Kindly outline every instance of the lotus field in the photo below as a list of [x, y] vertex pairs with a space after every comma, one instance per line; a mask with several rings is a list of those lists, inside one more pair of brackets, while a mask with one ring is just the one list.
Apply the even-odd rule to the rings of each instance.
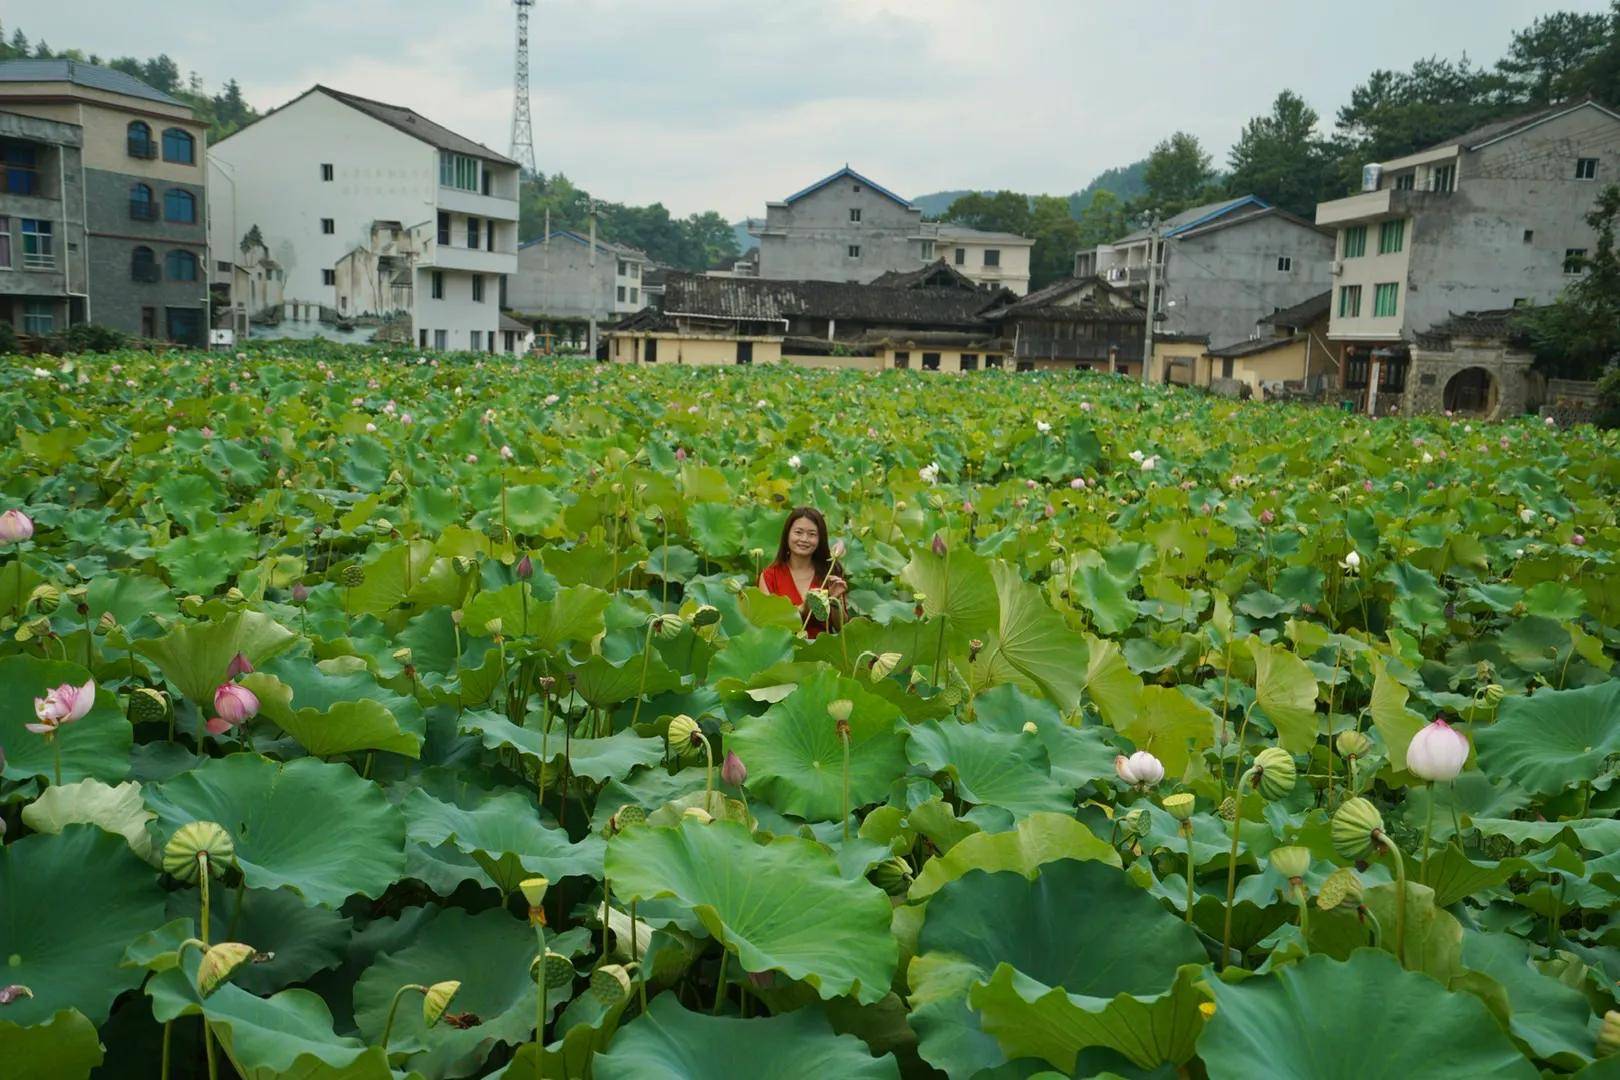
[[[1238, 403], [1096, 375], [853, 373], [542, 363], [315, 346], [0, 360], [0, 1073], [7, 1077], [579, 1078], [1186, 1077], [1620, 1077], [1620, 436], [1529, 420], [1372, 420], [1332, 410]], [[809, 609], [849, 621], [811, 640], [793, 603], [758, 588], [791, 507], [821, 508], [850, 588], [846, 606], [812, 592]]]

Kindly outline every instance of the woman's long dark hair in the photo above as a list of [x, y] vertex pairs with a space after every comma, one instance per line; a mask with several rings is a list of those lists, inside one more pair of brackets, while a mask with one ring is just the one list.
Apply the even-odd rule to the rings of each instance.
[[834, 570], [829, 541], [829, 532], [824, 516], [813, 507], [797, 507], [790, 512], [783, 526], [775, 559], [776, 564], [788, 566], [790, 557], [789, 534], [795, 522], [801, 519], [807, 519], [817, 526], [819, 535], [816, 549], [811, 558], [816, 576], [823, 579]]

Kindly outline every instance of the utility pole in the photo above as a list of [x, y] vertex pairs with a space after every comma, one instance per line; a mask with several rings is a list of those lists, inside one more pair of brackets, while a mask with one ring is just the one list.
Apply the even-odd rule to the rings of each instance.
[[590, 278], [592, 282], [592, 297], [588, 344], [591, 357], [595, 359], [597, 351], [597, 319], [596, 312], [599, 298], [595, 290], [595, 270], [597, 263], [597, 217], [598, 205], [596, 199], [591, 199], [589, 205], [589, 254]]
[[1153, 349], [1155, 321], [1156, 286], [1159, 252], [1161, 248], [1160, 224], [1156, 213], [1150, 223], [1147, 277], [1147, 306], [1144, 330], [1144, 337], [1141, 379], [1144, 385], [1149, 382], [1149, 370]]

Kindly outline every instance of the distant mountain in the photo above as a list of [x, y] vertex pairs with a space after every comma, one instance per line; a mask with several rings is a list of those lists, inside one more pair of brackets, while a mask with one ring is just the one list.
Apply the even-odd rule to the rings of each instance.
[[912, 204], [920, 209], [926, 217], [941, 217], [956, 199], [973, 193], [972, 189], [963, 189], [929, 193], [912, 198]]
[[733, 223], [733, 229], [737, 240], [739, 251], [745, 253], [750, 248], [758, 246], [758, 240], [748, 233], [748, 220]]

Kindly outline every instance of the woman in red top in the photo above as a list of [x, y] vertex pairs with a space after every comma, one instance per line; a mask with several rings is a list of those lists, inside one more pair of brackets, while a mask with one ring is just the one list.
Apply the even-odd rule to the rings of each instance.
[[[761, 574], [759, 585], [767, 593], [788, 598], [798, 609], [807, 635], [813, 639], [829, 628], [836, 630], [841, 627], [848, 588], [831, 554], [826, 523], [822, 514], [813, 508], [799, 507], [791, 511], [784, 525], [775, 559]], [[812, 589], [825, 589], [830, 599], [828, 620], [824, 622], [812, 615], [805, 595]]]

